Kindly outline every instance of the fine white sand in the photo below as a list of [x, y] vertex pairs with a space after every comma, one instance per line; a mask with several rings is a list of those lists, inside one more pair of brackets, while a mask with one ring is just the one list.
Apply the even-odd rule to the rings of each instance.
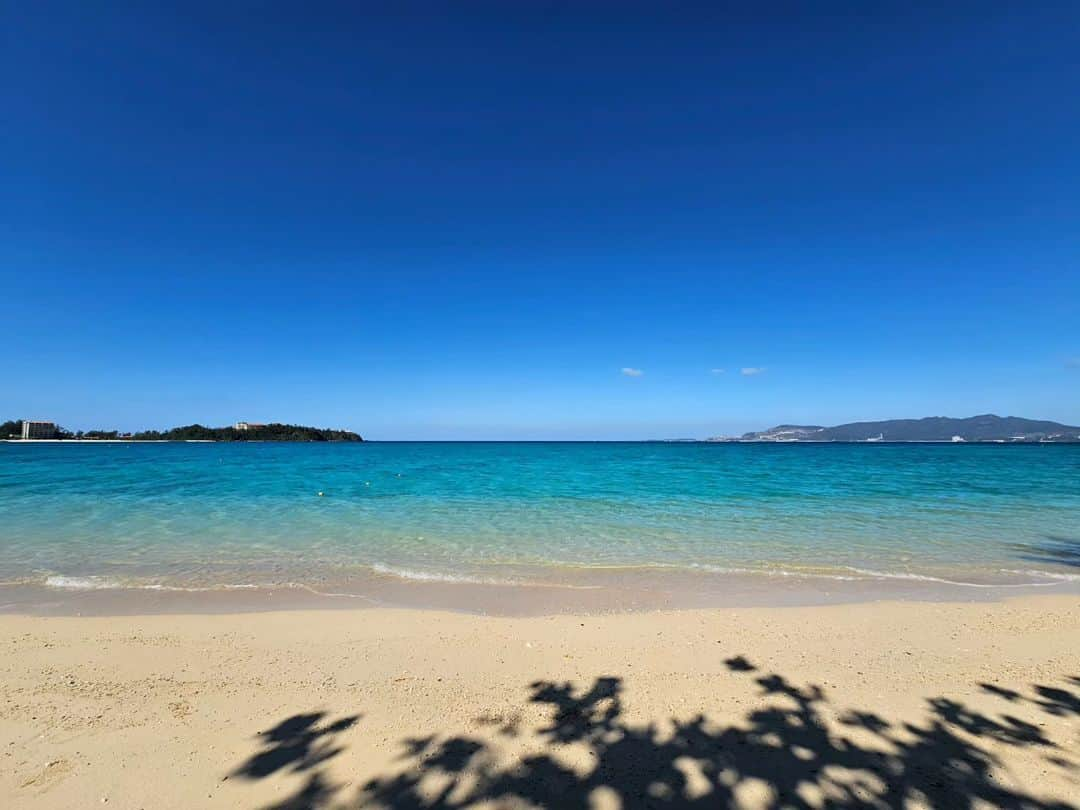
[[12, 808], [358, 807], [818, 807], [1070, 807], [1080, 798], [1080, 597], [1053, 596], [994, 603], [880, 603], [815, 607], [696, 610], [600, 616], [508, 618], [391, 609], [104, 617], [2, 617], [0, 676], [0, 806]]

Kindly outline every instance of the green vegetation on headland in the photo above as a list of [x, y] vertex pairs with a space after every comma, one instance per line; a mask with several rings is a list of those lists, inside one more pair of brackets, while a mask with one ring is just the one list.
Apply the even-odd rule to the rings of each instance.
[[0, 423], [0, 439], [14, 438], [21, 435], [22, 425], [22, 420], [11, 420]]
[[[72, 432], [58, 426], [55, 439], [156, 441], [215, 441], [222, 442], [247, 441], [321, 442], [363, 442], [361, 435], [351, 431], [274, 423], [262, 425], [252, 424], [245, 428], [227, 427], [214, 428], [196, 424], [178, 427], [163, 431], [150, 430], [133, 433], [98, 430]], [[21, 419], [0, 423], [0, 439], [21, 437], [22, 423]]]
[[196, 424], [174, 428], [165, 432], [147, 431], [133, 434], [131, 438], [138, 440], [161, 440], [184, 441], [196, 440], [219, 441], [274, 441], [317, 442], [336, 441], [359, 442], [363, 438], [358, 434], [350, 431], [318, 428], [306, 426], [273, 423], [264, 425], [253, 425], [244, 430], [233, 427], [211, 428]]

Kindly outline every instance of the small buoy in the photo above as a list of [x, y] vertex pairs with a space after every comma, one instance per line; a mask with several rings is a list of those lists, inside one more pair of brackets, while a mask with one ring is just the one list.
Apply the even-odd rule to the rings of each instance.
[[324, 492], [322, 491], [320, 491], [317, 493], [319, 497], [323, 497], [324, 496]]

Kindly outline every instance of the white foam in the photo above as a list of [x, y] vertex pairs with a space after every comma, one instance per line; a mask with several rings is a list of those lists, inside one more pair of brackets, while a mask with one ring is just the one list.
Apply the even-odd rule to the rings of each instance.
[[711, 573], [745, 575], [755, 575], [773, 577], [780, 577], [822, 579], [845, 581], [857, 581], [857, 577], [835, 574], [805, 571], [796, 571], [776, 568], [770, 569], [757, 569], [719, 566], [708, 564], [690, 564], [691, 568]]
[[45, 583], [47, 587], [62, 589], [81, 590], [113, 589], [123, 587], [119, 582], [101, 577], [77, 577], [58, 575], [46, 577]]
[[[851, 574], [835, 574], [822, 572], [776, 568], [756, 568], [732, 567], [701, 563], [686, 565], [664, 564], [642, 566], [646, 568], [688, 568], [712, 574], [775, 577], [842, 581], [893, 580], [934, 583], [958, 587], [985, 589], [1006, 588], [1034, 588], [1051, 586], [1064, 582], [1080, 582], [1080, 574], [1027, 569], [998, 569], [999, 573], [1035, 577], [1037, 581], [1015, 583], [989, 583], [971, 582], [909, 572], [891, 572], [848, 566], [843, 568]], [[186, 586], [149, 582], [123, 581], [102, 576], [71, 576], [58, 574], [46, 576], [44, 583], [46, 587], [63, 590], [87, 591], [96, 590], [143, 590], [192, 593], [268, 589], [292, 589], [305, 590], [321, 596], [360, 598], [370, 598], [358, 593], [324, 592], [303, 582], [260, 583], [223, 583], [205, 586]], [[596, 586], [524, 582], [520, 580], [485, 577], [439, 571], [427, 571], [375, 563], [370, 566], [376, 574], [408, 581], [455, 584], [474, 584], [496, 586], [515, 586], [528, 585], [590, 589]]]
[[131, 584], [118, 585], [117, 587], [145, 590], [185, 592], [204, 592], [226, 590], [241, 590], [266, 589], [278, 587], [290, 588], [295, 586], [289, 582], [283, 585], [262, 585], [254, 583], [224, 584], [209, 586], [176, 586], [157, 583]]
[[205, 592], [225, 590], [241, 590], [280, 587], [296, 587], [291, 583], [280, 586], [243, 583], [239, 584], [223, 584], [211, 586], [179, 586], [156, 583], [147, 583], [125, 582], [98, 576], [78, 577], [62, 575], [51, 575], [45, 578], [44, 586], [58, 589], [77, 590], [146, 590], [176, 592]]
[[460, 584], [512, 585], [522, 584], [515, 580], [486, 578], [440, 572], [419, 571], [414, 569], [401, 568], [380, 563], [374, 563], [371, 567], [376, 573], [401, 579], [429, 582], [438, 582]]
[[1037, 582], [1023, 583], [978, 583], [955, 580], [932, 576], [907, 572], [884, 572], [867, 569], [863, 569], [849, 566], [846, 569], [865, 576], [878, 579], [915, 581], [945, 584], [953, 586], [984, 589], [1007, 588], [1041, 587], [1052, 583], [1041, 583]]
[[[1004, 573], [1010, 573], [1041, 577], [1059, 581], [1072, 582], [1080, 582], [1080, 574], [1073, 574], [1030, 569], [1024, 569], [1020, 570], [1012, 569], [1000, 569]], [[1035, 584], [1044, 584], [1042, 583], [1032, 583]]]

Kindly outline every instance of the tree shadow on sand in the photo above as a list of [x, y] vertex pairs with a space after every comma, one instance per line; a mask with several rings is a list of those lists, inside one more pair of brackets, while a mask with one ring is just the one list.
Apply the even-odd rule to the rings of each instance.
[[313, 770], [345, 749], [332, 740], [337, 734], [350, 728], [358, 721], [359, 715], [348, 716], [322, 726], [325, 715], [324, 711], [293, 715], [272, 728], [257, 735], [264, 746], [229, 775], [249, 779], [261, 779], [279, 771], [304, 772]]
[[[274, 808], [390, 808], [414, 810], [484, 807], [631, 808], [723, 808], [744, 806], [749, 795], [754, 805], [769, 808], [903, 808], [915, 806], [960, 810], [985, 806], [1023, 810], [1066, 810], [1073, 805], [1037, 798], [1002, 784], [997, 777], [1003, 763], [980, 743], [984, 740], [1041, 751], [1049, 766], [1076, 768], [1039, 727], [1008, 714], [993, 718], [948, 698], [932, 698], [919, 722], [893, 723], [871, 711], [831, 708], [821, 686], [793, 684], [779, 674], [762, 674], [741, 655], [725, 661], [733, 677], [753, 679], [761, 704], [736, 724], [720, 725], [705, 717], [639, 725], [624, 718], [621, 678], [604, 676], [584, 688], [541, 680], [530, 685], [530, 702], [545, 708], [547, 720], [534, 732], [544, 751], [510, 758], [479, 737], [434, 735], [404, 740], [400, 772], [372, 779], [355, 793], [329, 783], [317, 769], [301, 790]], [[1078, 694], [1058, 687], [1034, 686], [1032, 696], [986, 684], [982, 688], [1009, 704], [1022, 701], [1056, 716], [1078, 714]]]

